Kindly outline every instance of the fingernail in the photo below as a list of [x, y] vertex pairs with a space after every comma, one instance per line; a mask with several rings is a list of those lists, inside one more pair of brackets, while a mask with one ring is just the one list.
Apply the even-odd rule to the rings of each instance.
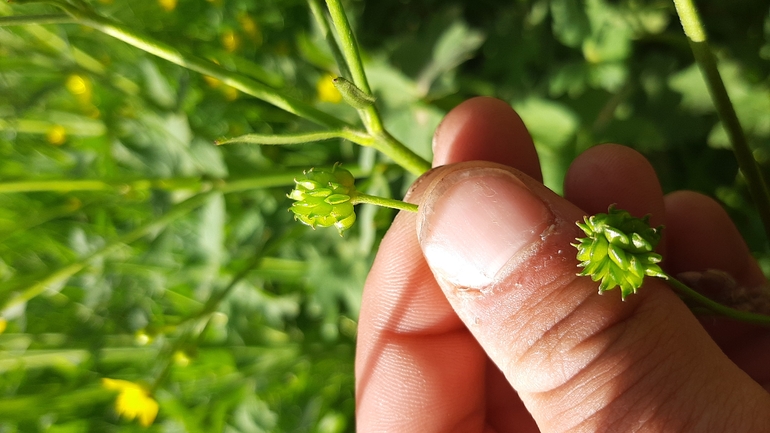
[[493, 168], [478, 168], [449, 174], [438, 182], [427, 192], [421, 208], [418, 230], [418, 235], [425, 257], [434, 273], [450, 283], [460, 287], [481, 289], [492, 283], [506, 264], [520, 251], [537, 239], [554, 218], [547, 206], [510, 172]]

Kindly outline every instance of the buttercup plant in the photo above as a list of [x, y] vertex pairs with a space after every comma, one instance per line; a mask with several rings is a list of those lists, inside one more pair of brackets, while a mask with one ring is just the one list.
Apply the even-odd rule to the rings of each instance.
[[[64, 14], [2, 17], [0, 26], [52, 24], [77, 24], [91, 28], [284, 110], [315, 125], [315, 130], [300, 129], [282, 133], [250, 134], [220, 139], [217, 144], [244, 143], [266, 145], [292, 145], [338, 139], [377, 150], [405, 171], [420, 176], [430, 168], [430, 163], [390, 134], [383, 123], [375, 96], [366, 76], [358, 46], [340, 0], [327, 0], [325, 9], [319, 0], [308, 0], [309, 7], [336, 60], [339, 76], [332, 81], [345, 102], [356, 110], [361, 122], [351, 122], [267, 85], [249, 75], [225, 67], [216, 62], [184, 52], [100, 14], [89, 4], [81, 0], [15, 0], [19, 4], [44, 3], [58, 7]], [[199, 189], [200, 193], [176, 204], [157, 220], [137, 227], [96, 250], [40, 278], [2, 301], [2, 312], [11, 311], [34, 298], [63, 285], [68, 279], [94, 262], [151, 233], [159, 231], [176, 218], [204, 205], [215, 195], [256, 188], [281, 187], [294, 183], [294, 189], [286, 195], [292, 202], [290, 209], [296, 220], [311, 227], [335, 227], [341, 235], [352, 227], [357, 220], [355, 204], [370, 204], [414, 212], [417, 205], [390, 198], [366, 194], [356, 189], [356, 178], [369, 174], [335, 164], [331, 167], [312, 167], [297, 175], [301, 168], [239, 181], [180, 180], [179, 184], [139, 182], [114, 184], [106, 181], [30, 182], [4, 185], [2, 192], [112, 190], [145, 191], [152, 189]], [[655, 252], [663, 227], [650, 227], [648, 217], [636, 218], [623, 210], [610, 207], [607, 212], [587, 217], [576, 225], [586, 234], [574, 243], [580, 274], [598, 283], [599, 294], [619, 287], [622, 300], [643, 289], [645, 277], [663, 278], [686, 300], [714, 313], [749, 322], [770, 325], [770, 316], [733, 309], [707, 298], [664, 272], [660, 265], [665, 259]], [[697, 61], [702, 69], [752, 194], [766, 227], [770, 227], [770, 201], [766, 187], [722, 83], [695, 8], [690, 0], [674, 0]], [[262, 259], [260, 250], [249, 267], [235, 275], [223, 290], [215, 293], [188, 322], [181, 337], [168, 345], [159, 358], [164, 367], [153, 379], [151, 390], [125, 380], [103, 379], [104, 388], [117, 392], [116, 409], [124, 418], [137, 418], [144, 427], [153, 423], [159, 409], [153, 396], [176, 367], [184, 343], [200, 339], [219, 305]], [[49, 143], [60, 146], [66, 139], [65, 129], [60, 126], [49, 131]], [[8, 321], [0, 316], [0, 334]], [[275, 245], [269, 244], [262, 250], [269, 251]]]

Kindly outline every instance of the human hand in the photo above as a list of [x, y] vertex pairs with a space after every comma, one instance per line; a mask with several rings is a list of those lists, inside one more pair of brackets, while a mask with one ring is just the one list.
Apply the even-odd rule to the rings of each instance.
[[648, 279], [638, 293], [621, 302], [617, 288], [599, 297], [596, 282], [578, 276], [573, 241], [581, 233], [574, 223], [585, 215], [605, 212], [612, 203], [638, 217], [650, 213], [652, 226], [665, 225], [664, 238], [657, 250], [665, 257], [662, 266], [671, 274], [720, 268], [748, 288], [764, 283], [764, 278], [727, 214], [712, 199], [690, 191], [663, 195], [652, 166], [639, 154], [625, 146], [607, 145], [593, 147], [574, 161], [565, 180], [565, 199], [542, 187], [538, 160], [530, 137], [518, 116], [504, 102], [480, 97], [463, 103], [449, 114], [436, 132], [434, 169], [416, 182], [406, 199], [420, 204], [420, 214], [400, 213], [384, 239], [366, 284], [360, 318], [356, 363], [358, 432], [433, 432], [622, 431], [770, 431], [770, 330], [707, 317], [700, 323], [664, 281]]

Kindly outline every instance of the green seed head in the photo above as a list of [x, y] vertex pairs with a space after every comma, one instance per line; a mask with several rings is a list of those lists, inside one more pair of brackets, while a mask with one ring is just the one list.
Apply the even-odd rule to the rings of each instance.
[[335, 165], [331, 169], [313, 168], [304, 172], [302, 177], [295, 179], [295, 189], [287, 196], [295, 201], [289, 209], [294, 213], [295, 219], [314, 228], [335, 226], [341, 234], [354, 224], [356, 217], [351, 199], [355, 192], [354, 177], [350, 172]]
[[660, 255], [653, 252], [660, 239], [662, 227], [652, 228], [649, 224], [649, 215], [642, 218], [633, 217], [627, 211], [616, 209], [614, 205], [609, 207], [607, 214], [599, 214], [585, 218], [583, 223], [576, 223], [587, 236], [583, 238], [576, 238], [579, 243], [571, 244], [577, 248], [577, 259], [581, 262], [578, 266], [584, 268], [578, 275], [591, 277], [593, 281], [600, 281], [599, 293], [620, 286], [623, 300], [628, 295], [636, 292], [641, 285], [645, 276], [653, 276], [667, 278], [658, 264], [662, 259]]

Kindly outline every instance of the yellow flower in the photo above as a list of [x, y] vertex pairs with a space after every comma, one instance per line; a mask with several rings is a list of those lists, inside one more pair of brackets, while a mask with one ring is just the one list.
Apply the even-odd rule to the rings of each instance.
[[73, 74], [67, 77], [66, 84], [65, 84], [68, 91], [74, 95], [78, 96], [82, 95], [86, 96], [90, 98], [91, 93], [92, 89], [92, 85], [90, 81], [82, 76], [75, 74]]
[[6, 330], [7, 326], [7, 320], [3, 318], [0, 318], [0, 334], [1, 334]]
[[57, 146], [62, 144], [66, 141], [67, 135], [67, 130], [63, 126], [59, 125], [54, 125], [47, 131], [46, 136], [47, 141], [51, 144]]
[[172, 11], [176, 8], [177, 4], [177, 0], [159, 0], [160, 5], [164, 10], [168, 12]]
[[118, 391], [119, 393], [116, 400], [115, 406], [117, 413], [130, 421], [138, 417], [139, 422], [142, 426], [146, 427], [152, 424], [156, 417], [159, 409], [158, 403], [151, 397], [147, 389], [142, 386], [132, 382], [122, 380], [103, 378], [101, 383], [105, 388]]
[[227, 52], [232, 52], [236, 51], [240, 44], [240, 39], [238, 35], [234, 31], [230, 30], [226, 30], [221, 36], [221, 42], [223, 46]]
[[341, 102], [342, 98], [340, 93], [334, 85], [333, 81], [334, 77], [332, 75], [326, 74], [318, 81], [316, 86], [318, 98], [321, 101], [335, 103]]
[[238, 20], [243, 30], [255, 44], [256, 46], [260, 46], [262, 43], [262, 36], [260, 28], [256, 21], [249, 16], [248, 13], [243, 13], [239, 15]]
[[173, 356], [173, 360], [175, 364], [176, 365], [180, 367], [187, 367], [190, 363], [191, 361], [187, 354], [182, 351], [176, 351]]

